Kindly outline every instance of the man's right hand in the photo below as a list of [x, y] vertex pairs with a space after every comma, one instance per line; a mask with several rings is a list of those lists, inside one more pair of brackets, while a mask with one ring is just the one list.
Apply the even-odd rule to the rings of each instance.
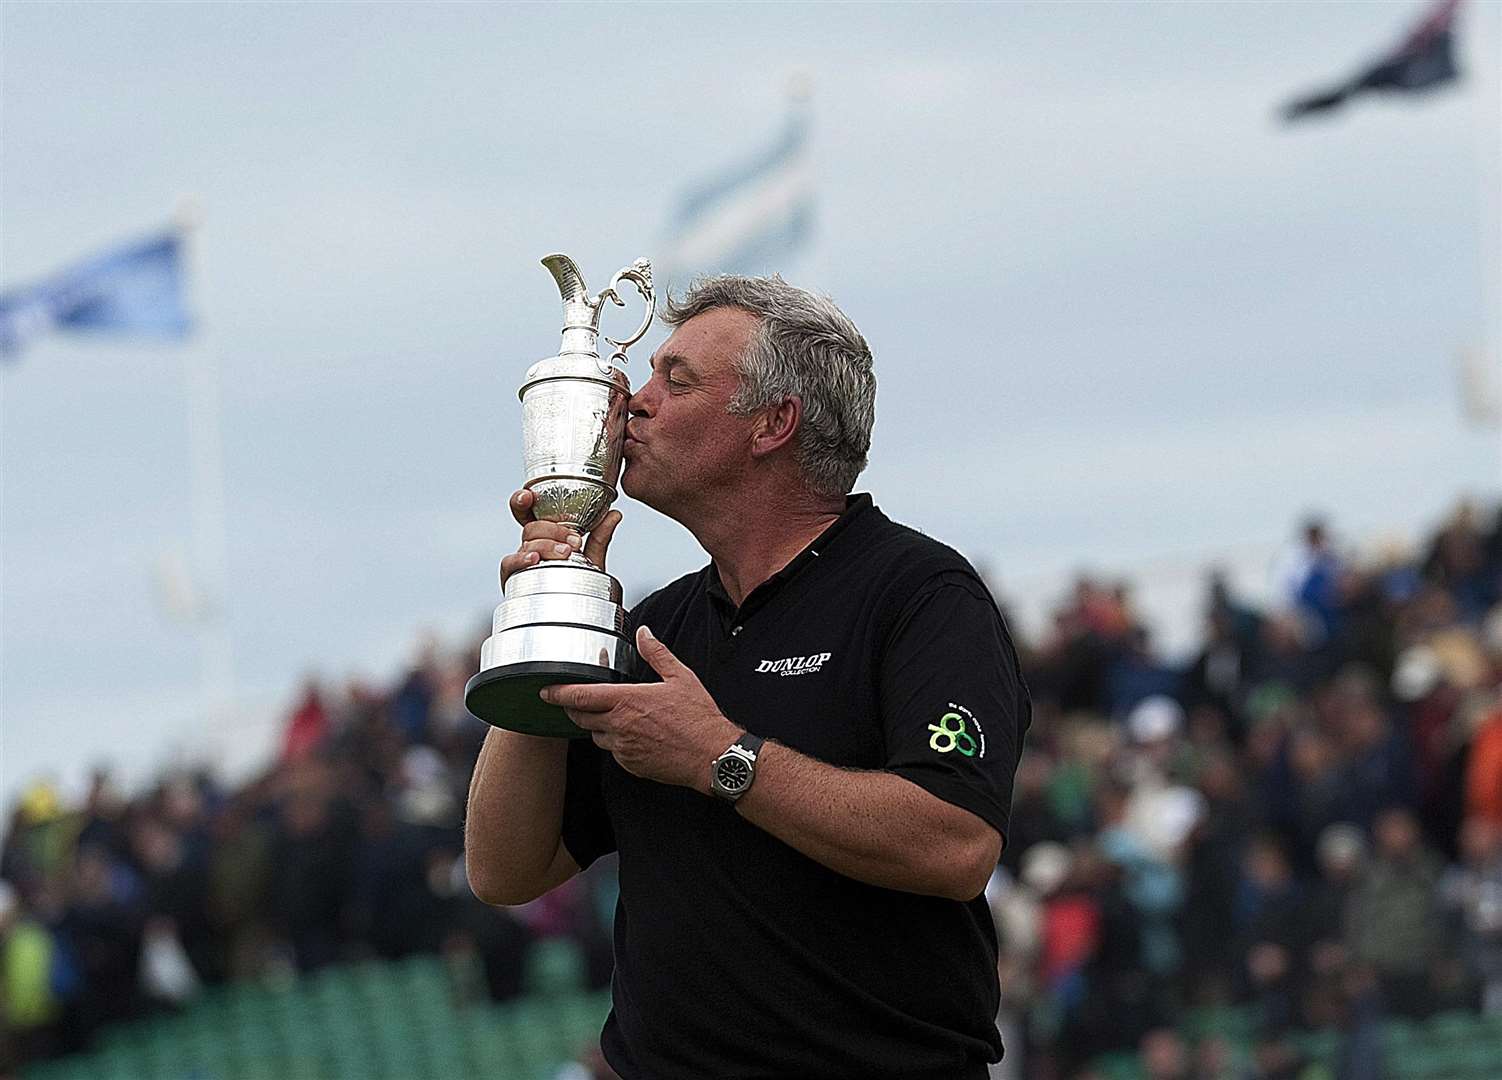
[[523, 489], [514, 493], [508, 503], [514, 518], [523, 526], [522, 543], [515, 553], [505, 556], [500, 562], [500, 581], [502, 589], [511, 575], [544, 559], [563, 560], [582, 548], [583, 555], [598, 568], [605, 569], [606, 555], [613, 534], [622, 517], [619, 511], [611, 509], [586, 539], [561, 524], [536, 520], [533, 515], [535, 497], [529, 490]]

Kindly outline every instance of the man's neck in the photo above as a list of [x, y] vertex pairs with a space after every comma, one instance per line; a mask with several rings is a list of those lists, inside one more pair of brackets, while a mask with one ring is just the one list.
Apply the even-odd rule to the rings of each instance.
[[801, 490], [791, 497], [785, 487], [780, 492], [768, 490], [737, 499], [710, 518], [693, 524], [691, 530], [700, 544], [712, 558], [725, 591], [738, 607], [755, 588], [787, 565], [845, 511], [844, 496], [828, 497], [813, 495]]

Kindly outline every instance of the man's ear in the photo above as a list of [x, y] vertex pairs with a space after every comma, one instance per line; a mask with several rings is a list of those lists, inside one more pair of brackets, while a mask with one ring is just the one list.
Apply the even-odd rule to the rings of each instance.
[[791, 441], [801, 423], [802, 407], [800, 398], [794, 396], [764, 410], [758, 414], [751, 442], [751, 452], [754, 457], [762, 457], [775, 452]]

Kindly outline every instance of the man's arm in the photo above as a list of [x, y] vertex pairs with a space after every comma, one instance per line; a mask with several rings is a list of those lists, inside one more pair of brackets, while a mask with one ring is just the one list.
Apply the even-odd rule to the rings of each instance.
[[[843, 769], [813, 759], [779, 743], [767, 742], [758, 757], [755, 783], [736, 805], [744, 817], [823, 865], [868, 884], [966, 901], [982, 892], [1000, 854], [1001, 835], [980, 817], [942, 800], [895, 773]], [[545, 699], [566, 707], [571, 718], [630, 773], [649, 779], [690, 787], [708, 796], [710, 765], [743, 731], [720, 712], [698, 678], [643, 626], [637, 634], [638, 651], [664, 679], [659, 684], [567, 686], [544, 690]]]
[[735, 804], [740, 815], [831, 870], [872, 885], [967, 901], [983, 891], [999, 859], [1003, 841], [997, 831], [976, 815], [944, 801], [892, 772], [843, 770], [769, 740], [758, 754], [755, 783]]
[[488, 732], [473, 774], [468, 797], [465, 831], [466, 867], [472, 891], [483, 901], [493, 905], [526, 903], [572, 877], [580, 869], [560, 840], [568, 740], [537, 737], [495, 728]]
[[[560, 840], [566, 782], [568, 740], [525, 735], [501, 729], [489, 730], [471, 778], [465, 825], [466, 870], [473, 893], [488, 904], [527, 903], [572, 877], [581, 869]], [[585, 541], [561, 525], [532, 519], [534, 496], [526, 489], [512, 495], [508, 506], [523, 529], [520, 549], [500, 560], [501, 588], [512, 574], [544, 560], [567, 558], [582, 546], [582, 553], [603, 570], [610, 540], [622, 516], [611, 510]]]

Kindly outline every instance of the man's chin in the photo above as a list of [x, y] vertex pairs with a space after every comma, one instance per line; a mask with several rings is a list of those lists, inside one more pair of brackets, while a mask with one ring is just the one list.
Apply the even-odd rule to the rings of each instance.
[[643, 485], [639, 483], [640, 471], [627, 462], [624, 466], [619, 482], [619, 487], [622, 493], [640, 502], [645, 502], [644, 496]]
[[659, 504], [660, 492], [654, 489], [647, 475], [637, 467], [627, 464], [619, 481], [619, 488], [622, 493], [637, 502], [660, 512], [665, 512]]

